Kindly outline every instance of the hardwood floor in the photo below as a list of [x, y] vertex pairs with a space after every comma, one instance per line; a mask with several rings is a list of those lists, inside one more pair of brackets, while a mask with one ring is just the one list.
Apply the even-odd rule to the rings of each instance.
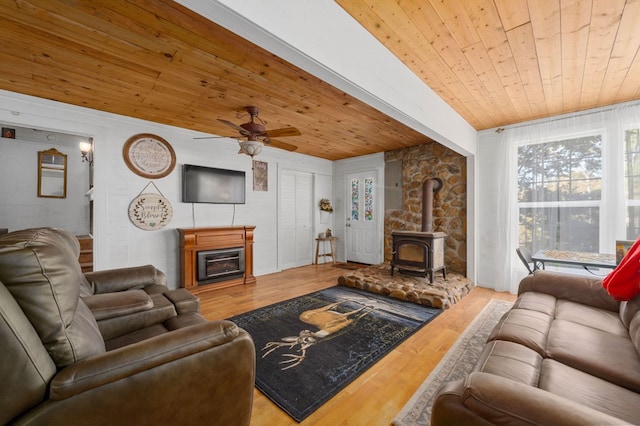
[[[377, 363], [301, 423], [303, 425], [389, 425], [394, 418], [466, 327], [492, 298], [514, 301], [516, 296], [483, 288], [476, 288], [452, 308], [447, 310]], [[226, 318], [264, 306], [336, 285], [337, 278], [346, 271], [329, 263], [292, 269], [277, 273], [257, 277], [257, 284], [200, 292], [202, 314], [210, 320]], [[261, 393], [255, 390], [251, 425], [296, 425], [296, 422]]]

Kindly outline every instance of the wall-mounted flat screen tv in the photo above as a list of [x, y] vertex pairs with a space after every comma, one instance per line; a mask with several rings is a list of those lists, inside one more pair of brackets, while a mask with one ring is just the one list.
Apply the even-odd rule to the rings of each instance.
[[185, 164], [183, 167], [182, 184], [182, 201], [188, 203], [238, 204], [245, 204], [245, 171], [230, 170]]

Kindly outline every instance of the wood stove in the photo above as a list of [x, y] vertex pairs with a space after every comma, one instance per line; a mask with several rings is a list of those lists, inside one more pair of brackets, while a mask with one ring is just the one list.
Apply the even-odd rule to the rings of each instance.
[[446, 279], [446, 268], [444, 262], [444, 240], [447, 234], [440, 232], [400, 231], [392, 231], [393, 251], [393, 258], [391, 264], [391, 275], [394, 276], [394, 270], [397, 266], [399, 272], [411, 275], [429, 277], [430, 283], [433, 283], [435, 272], [442, 270], [444, 279]]
[[443, 276], [446, 280], [446, 269], [444, 261], [444, 241], [446, 234], [442, 232], [432, 232], [433, 194], [441, 189], [444, 184], [440, 178], [431, 178], [423, 181], [422, 196], [422, 231], [392, 231], [393, 258], [391, 264], [391, 274], [393, 277], [395, 266], [399, 272], [413, 275], [428, 277], [433, 284], [434, 272], [442, 270]]

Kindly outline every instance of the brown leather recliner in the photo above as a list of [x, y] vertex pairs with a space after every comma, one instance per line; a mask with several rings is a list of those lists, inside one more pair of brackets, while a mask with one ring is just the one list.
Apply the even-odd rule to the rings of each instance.
[[250, 424], [255, 372], [255, 348], [249, 335], [230, 321], [208, 321], [200, 315], [197, 299], [183, 289], [168, 290], [164, 274], [150, 266], [98, 272], [82, 275], [77, 257], [79, 248], [74, 236], [60, 229], [40, 228], [14, 232], [0, 237], [0, 385], [0, 424], [134, 424]]

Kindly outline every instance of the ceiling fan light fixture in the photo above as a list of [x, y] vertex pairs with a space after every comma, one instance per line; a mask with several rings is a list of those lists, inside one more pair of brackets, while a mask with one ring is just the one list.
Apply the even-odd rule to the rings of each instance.
[[264, 146], [263, 142], [257, 141], [243, 141], [239, 143], [241, 152], [252, 157], [261, 153]]

